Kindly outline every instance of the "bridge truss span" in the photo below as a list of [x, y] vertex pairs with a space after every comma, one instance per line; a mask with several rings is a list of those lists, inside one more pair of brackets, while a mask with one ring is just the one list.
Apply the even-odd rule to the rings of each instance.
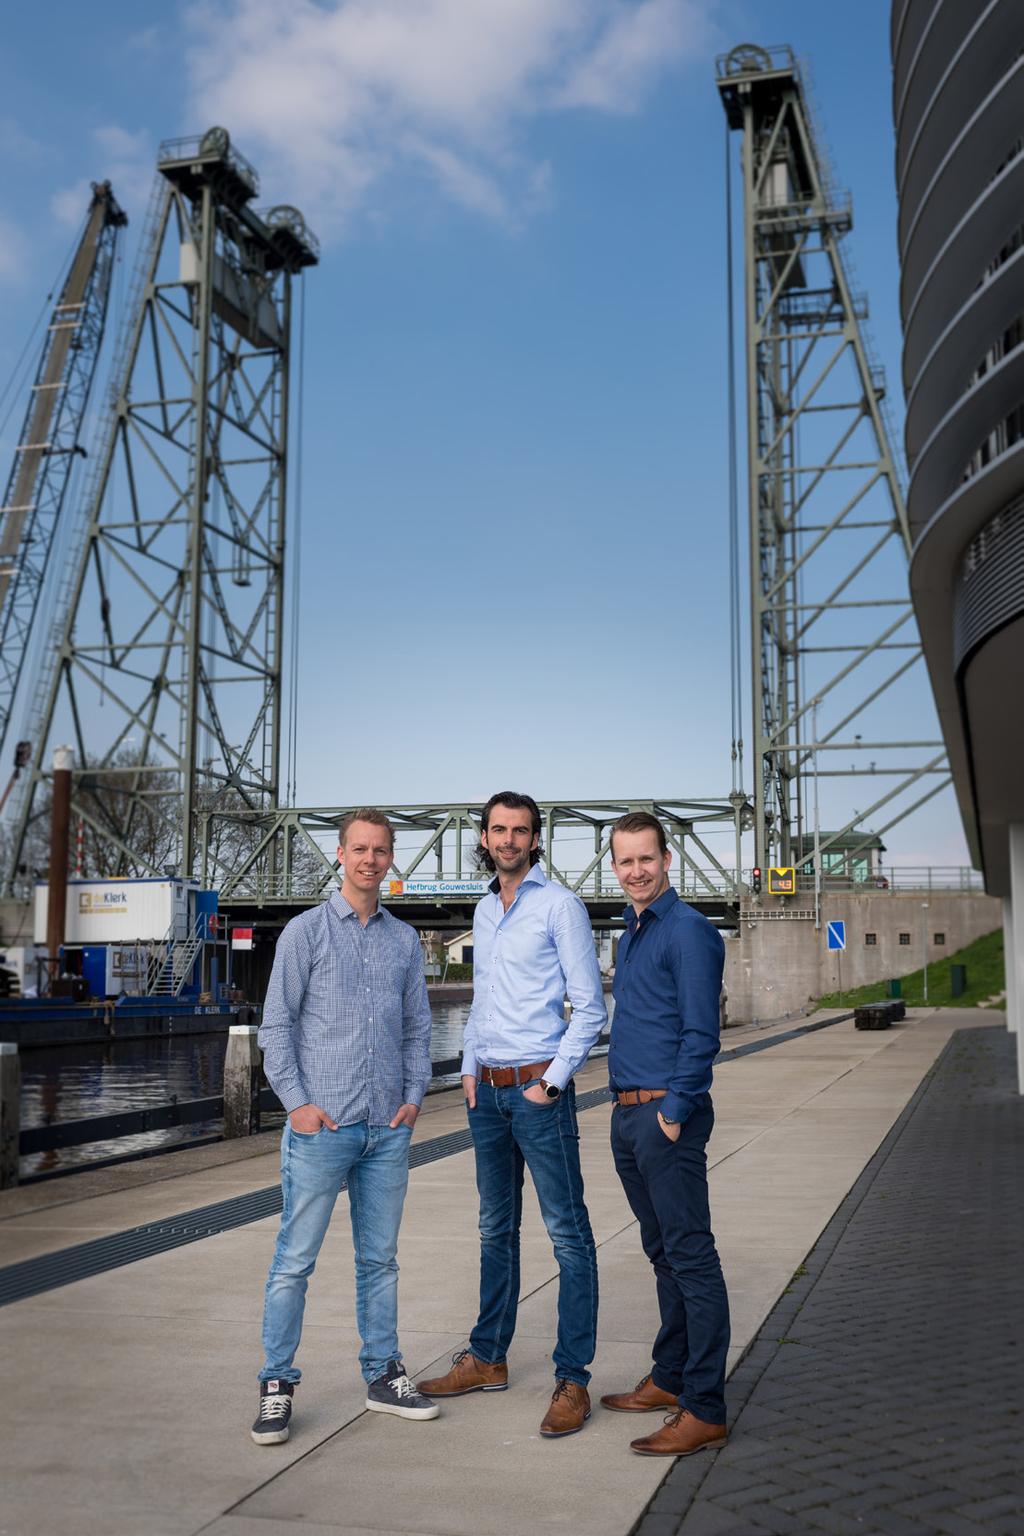
[[[623, 899], [610, 867], [610, 833], [616, 820], [631, 810], [647, 810], [661, 819], [673, 857], [672, 881], [681, 894], [715, 908], [735, 907], [744, 891], [739, 841], [750, 824], [750, 807], [743, 794], [727, 797], [540, 802], [542, 863], [546, 873], [580, 894], [593, 912], [621, 910]], [[204, 882], [219, 886], [223, 907], [299, 909], [323, 899], [340, 880], [335, 846], [338, 823], [351, 807], [285, 808], [263, 816], [213, 810], [202, 818], [201, 849]], [[476, 864], [482, 803], [382, 806], [395, 830], [396, 844], [391, 880], [384, 885], [383, 895], [418, 917], [420, 908], [441, 927], [463, 924], [490, 876]]]

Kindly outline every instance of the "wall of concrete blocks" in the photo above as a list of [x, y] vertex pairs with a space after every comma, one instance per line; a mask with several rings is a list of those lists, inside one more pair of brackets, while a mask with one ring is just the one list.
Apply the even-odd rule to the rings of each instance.
[[[775, 1019], [804, 1010], [811, 1001], [824, 994], [911, 973], [923, 967], [926, 942], [929, 965], [943, 959], [974, 940], [1002, 926], [1002, 901], [985, 895], [932, 892], [824, 895], [819, 929], [809, 920], [764, 917], [765, 908], [745, 908], [738, 933], [726, 935], [726, 1016], [730, 1025]], [[843, 952], [827, 951], [826, 924], [833, 919], [845, 920], [847, 949]], [[900, 944], [900, 934], [909, 934], [909, 943]], [[944, 944], [935, 943], [936, 934], [944, 935]], [[868, 934], [875, 934], [875, 943], [866, 942]]]

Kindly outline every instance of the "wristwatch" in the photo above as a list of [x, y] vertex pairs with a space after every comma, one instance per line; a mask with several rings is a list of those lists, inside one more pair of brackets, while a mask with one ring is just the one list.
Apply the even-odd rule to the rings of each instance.
[[539, 1081], [539, 1085], [542, 1089], [548, 1098], [553, 1100], [560, 1097], [562, 1090], [558, 1087], [541, 1078]]
[[668, 1118], [663, 1112], [659, 1111], [663, 1124], [670, 1126], [675, 1126], [681, 1123], [677, 1120]]

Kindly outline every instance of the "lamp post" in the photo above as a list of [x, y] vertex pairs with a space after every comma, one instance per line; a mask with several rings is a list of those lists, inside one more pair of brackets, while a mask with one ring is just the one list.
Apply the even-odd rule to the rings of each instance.
[[923, 955], [923, 1001], [926, 1005], [928, 1001], [928, 950], [927, 931], [929, 902], [922, 902], [922, 933]]

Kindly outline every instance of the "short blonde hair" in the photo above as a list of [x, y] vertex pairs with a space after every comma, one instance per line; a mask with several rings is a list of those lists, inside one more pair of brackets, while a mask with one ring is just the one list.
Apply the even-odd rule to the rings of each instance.
[[361, 807], [346, 814], [340, 821], [338, 830], [339, 846], [344, 847], [345, 842], [348, 831], [355, 822], [365, 822], [385, 829], [388, 834], [391, 852], [394, 852], [394, 830], [386, 815], [379, 809], [372, 807]]

